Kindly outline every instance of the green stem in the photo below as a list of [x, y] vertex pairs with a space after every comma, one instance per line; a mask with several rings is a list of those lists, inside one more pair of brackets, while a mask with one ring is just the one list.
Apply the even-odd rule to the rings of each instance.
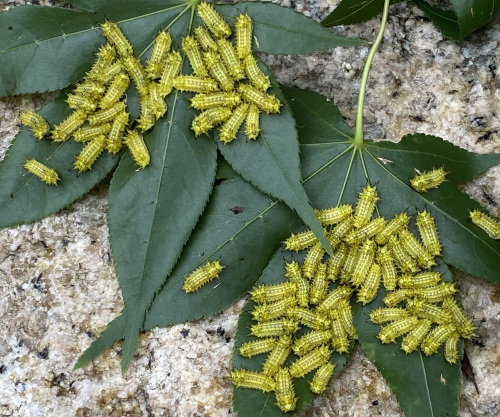
[[378, 35], [374, 42], [367, 58], [362, 77], [361, 82], [358, 102], [356, 122], [356, 129], [353, 143], [356, 148], [361, 148], [363, 145], [363, 112], [366, 87], [367, 82], [372, 62], [378, 47], [383, 37], [387, 21], [389, 8], [390, 4], [390, 0], [385, 0], [383, 13], [382, 15], [381, 24]]

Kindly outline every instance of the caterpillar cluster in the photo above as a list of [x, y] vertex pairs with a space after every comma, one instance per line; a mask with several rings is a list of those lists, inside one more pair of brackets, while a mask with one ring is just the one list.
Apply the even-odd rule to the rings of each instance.
[[441, 345], [445, 345], [445, 357], [452, 364], [458, 359], [457, 344], [460, 337], [470, 338], [474, 332], [472, 322], [463, 313], [452, 296], [456, 291], [452, 283], [444, 283], [439, 273], [431, 270], [435, 263], [434, 259], [442, 250], [433, 218], [427, 210], [417, 213], [416, 223], [421, 240], [414, 236], [408, 229], [410, 218], [405, 212], [395, 215], [392, 220], [372, 216], [378, 198], [376, 187], [366, 186], [361, 192], [355, 207], [346, 204], [316, 212], [334, 252], [327, 260], [324, 249], [311, 230], [292, 235], [284, 242], [288, 251], [308, 250], [302, 263], [293, 261], [285, 265], [285, 283], [254, 287], [250, 294], [255, 306], [252, 313], [255, 324], [250, 327], [250, 334], [256, 338], [239, 346], [239, 354], [245, 357], [269, 353], [259, 373], [242, 369], [232, 371], [232, 381], [238, 387], [258, 389], [267, 392], [275, 391], [277, 405], [284, 412], [294, 411], [297, 399], [294, 394], [293, 380], [315, 371], [310, 387], [312, 391], [319, 394], [325, 390], [335, 368], [330, 361], [332, 352], [346, 353], [357, 336], [352, 320], [351, 299], [355, 294], [363, 306], [376, 298], [380, 285], [384, 286], [387, 293], [383, 301], [388, 306], [371, 311], [370, 320], [384, 326], [378, 336], [382, 343], [395, 342], [397, 338], [403, 336], [401, 347], [407, 354], [419, 348], [426, 356], [435, 353]]
[[207, 28], [200, 26], [194, 29], [194, 35], [186, 36], [182, 42], [182, 48], [190, 64], [193, 74], [176, 76], [173, 84], [178, 90], [198, 93], [191, 99], [191, 106], [201, 112], [194, 117], [191, 127], [197, 137], [220, 125], [219, 138], [225, 145], [235, 139], [241, 126], [245, 123], [245, 134], [248, 139], [256, 140], [260, 132], [259, 117], [261, 111], [268, 113], [278, 113], [281, 104], [278, 98], [266, 93], [271, 85], [269, 78], [261, 71], [252, 52], [252, 21], [246, 13], [237, 16], [235, 26], [235, 45], [228, 39], [232, 33], [231, 28], [210, 4], [201, 2], [197, 7], [198, 14]]
[[[82, 172], [90, 169], [101, 153], [105, 150], [114, 154], [120, 151], [124, 143], [128, 147], [135, 161], [140, 168], [146, 167], [151, 159], [141, 133], [151, 129], [157, 120], [164, 115], [167, 110], [165, 98], [172, 90], [173, 79], [180, 71], [182, 60], [178, 52], [170, 52], [171, 40], [169, 33], [163, 31], [156, 37], [151, 55], [145, 67], [133, 54], [132, 46], [115, 23], [107, 21], [101, 25], [102, 32], [109, 42], [99, 48], [95, 63], [83, 79], [68, 96], [66, 101], [73, 111], [65, 120], [51, 128], [48, 122], [41, 116], [33, 112], [21, 113], [21, 122], [32, 130], [37, 140], [49, 136], [56, 142], [65, 142], [72, 136], [76, 142], [82, 142], [84, 146], [74, 162], [74, 168]], [[140, 96], [140, 116], [135, 124], [138, 129], [129, 129], [129, 114], [126, 110], [126, 92], [131, 83], [135, 84]], [[25, 167], [48, 184], [56, 183], [46, 181], [34, 171], [32, 162]]]

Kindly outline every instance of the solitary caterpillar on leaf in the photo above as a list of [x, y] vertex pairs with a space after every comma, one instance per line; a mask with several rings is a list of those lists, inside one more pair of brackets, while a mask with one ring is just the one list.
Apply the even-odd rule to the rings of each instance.
[[43, 182], [49, 185], [57, 185], [57, 183], [60, 179], [57, 173], [54, 169], [50, 168], [34, 159], [26, 160], [25, 166], [26, 170], [39, 178]]
[[200, 267], [195, 270], [186, 278], [184, 283], [183, 288], [187, 293], [197, 291], [200, 287], [204, 285], [218, 276], [225, 266], [221, 265], [219, 260], [212, 262], [208, 261], [206, 264]]

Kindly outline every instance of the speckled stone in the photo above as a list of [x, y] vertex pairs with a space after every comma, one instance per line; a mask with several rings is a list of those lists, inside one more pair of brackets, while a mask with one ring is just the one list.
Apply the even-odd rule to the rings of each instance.
[[[107, 188], [103, 185], [62, 211], [38, 222], [0, 231], [0, 415], [25, 417], [80, 416], [138, 416], [215, 417], [232, 415], [230, 372], [232, 349], [238, 314], [245, 301], [241, 300], [220, 314], [200, 321], [151, 331], [141, 336], [135, 357], [124, 378], [119, 371], [120, 345], [115, 346], [91, 364], [78, 371], [71, 371], [75, 361], [112, 319], [119, 314], [123, 304], [110, 256], [106, 221]], [[439, 136], [469, 150], [482, 153], [500, 151], [500, 88], [500, 24], [498, 20], [460, 44], [447, 40], [410, 2], [392, 6], [387, 30], [372, 67], [365, 104], [365, 129], [367, 138], [397, 140], [406, 133], [419, 132]], [[458, 280], [466, 311], [478, 327], [477, 336], [465, 346], [471, 365], [465, 377], [458, 416], [500, 416], [500, 287], [462, 274]], [[352, 127], [354, 121], [361, 74], [368, 51], [366, 47], [340, 48], [306, 56], [263, 56], [282, 83], [318, 91], [336, 103]], [[340, 376], [329, 389], [298, 416], [402, 416], [399, 405], [376, 369], [358, 346]], [[20, 111], [38, 108], [52, 95], [0, 99], [0, 160], [17, 132]], [[496, 166], [480, 178], [465, 186], [465, 190], [496, 215], [500, 215], [500, 169]], [[339, 0], [297, 1], [285, 0], [280, 2], [318, 20], [325, 17]], [[366, 23], [333, 29], [336, 33], [372, 40], [379, 24], [377, 18]], [[26, 3], [22, 1], [3, 1], [0, 9]]]

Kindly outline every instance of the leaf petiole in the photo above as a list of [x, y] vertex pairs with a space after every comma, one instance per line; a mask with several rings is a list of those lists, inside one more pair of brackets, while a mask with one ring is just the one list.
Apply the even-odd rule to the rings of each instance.
[[353, 144], [356, 148], [361, 149], [363, 145], [363, 111], [366, 86], [372, 62], [378, 47], [383, 37], [387, 21], [389, 8], [390, 4], [390, 0], [384, 0], [384, 7], [379, 32], [368, 55], [361, 80], [357, 111], [355, 135], [353, 139]]

